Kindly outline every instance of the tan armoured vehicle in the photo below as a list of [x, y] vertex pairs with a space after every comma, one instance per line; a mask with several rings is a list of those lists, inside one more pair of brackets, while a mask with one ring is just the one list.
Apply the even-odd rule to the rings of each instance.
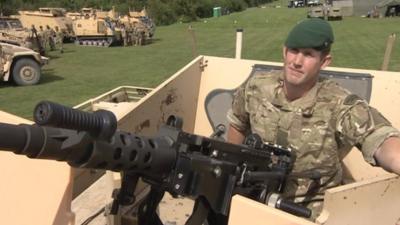
[[143, 27], [144, 31], [145, 31], [146, 37], [147, 39], [151, 39], [154, 35], [156, 27], [154, 22], [152, 20], [147, 13], [146, 9], [145, 8], [138, 12], [134, 11], [130, 11], [128, 16], [126, 17], [121, 18], [121, 20], [125, 20], [128, 19], [129, 23], [134, 25]]
[[324, 19], [325, 16], [324, 9], [322, 6], [317, 6], [313, 7], [310, 7], [307, 13], [307, 17], [310, 18], [319, 18]]
[[108, 47], [116, 43], [121, 40], [120, 36], [120, 32], [116, 28], [114, 22], [106, 18], [104, 19], [100, 18], [92, 17], [86, 18], [82, 18], [78, 19], [73, 22], [73, 28], [75, 35], [75, 43], [79, 45], [100, 46], [104, 47]]
[[111, 11], [107, 12], [95, 10], [91, 8], [83, 8], [81, 12], [81, 16], [73, 21], [73, 28], [75, 35], [75, 43], [78, 45], [95, 46], [108, 47], [115, 44], [118, 45], [121, 41], [121, 33], [117, 26], [117, 22], [115, 18], [114, 20], [115, 15]]
[[327, 19], [330, 20], [341, 20], [343, 19], [343, 15], [340, 7], [335, 6], [331, 6], [333, 7], [328, 8], [327, 13]]
[[65, 40], [71, 40], [74, 36], [72, 25], [72, 19], [66, 16], [66, 11], [62, 8], [40, 8], [36, 11], [19, 11], [19, 15], [17, 16], [20, 20], [24, 27], [30, 29], [33, 24], [38, 32], [41, 26], [45, 30], [47, 25], [54, 30], [57, 30], [56, 27], [62, 32]]
[[41, 69], [42, 65], [47, 64], [48, 58], [42, 56], [38, 53], [30, 49], [22, 47], [4, 43], [0, 43], [1, 48], [0, 53], [0, 79], [3, 81], [12, 81], [18, 85], [24, 86], [37, 84], [40, 80], [41, 76]]

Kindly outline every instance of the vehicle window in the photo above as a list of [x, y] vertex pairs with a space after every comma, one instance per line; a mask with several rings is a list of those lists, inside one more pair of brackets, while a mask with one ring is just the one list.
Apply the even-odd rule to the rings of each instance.
[[20, 21], [16, 20], [10, 20], [9, 23], [11, 28], [23, 28], [23, 27]]
[[8, 25], [6, 21], [0, 21], [0, 29], [7, 29], [8, 27]]

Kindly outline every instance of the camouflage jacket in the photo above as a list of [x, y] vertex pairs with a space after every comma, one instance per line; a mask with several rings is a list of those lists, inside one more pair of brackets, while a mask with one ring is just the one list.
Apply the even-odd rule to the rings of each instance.
[[375, 109], [369, 106], [367, 102], [339, 86], [335, 82], [321, 77], [316, 85], [302, 98], [290, 102], [286, 99], [283, 89], [282, 71], [273, 71], [271, 72], [258, 72], [236, 90], [231, 110], [228, 113], [228, 119], [231, 125], [244, 133], [250, 132], [259, 134], [265, 142], [282, 145], [293, 149], [296, 154], [296, 161], [292, 172], [304, 172], [315, 170], [320, 172], [322, 178], [314, 181], [305, 178], [289, 180], [284, 194], [287, 198], [291, 198], [298, 202], [308, 203], [322, 198], [325, 188], [339, 185], [342, 181], [342, 173], [341, 160], [350, 150], [353, 146], [357, 146], [362, 152], [365, 160], [375, 166], [374, 152], [383, 142], [387, 138], [391, 136], [398, 136], [399, 132]]

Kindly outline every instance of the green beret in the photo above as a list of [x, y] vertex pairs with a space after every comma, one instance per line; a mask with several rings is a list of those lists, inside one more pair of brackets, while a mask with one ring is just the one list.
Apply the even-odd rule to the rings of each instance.
[[309, 18], [311, 19], [306, 19], [297, 24], [290, 32], [285, 42], [285, 46], [289, 48], [312, 48], [321, 50], [329, 47], [334, 41], [334, 37], [332, 28], [329, 23], [322, 19], [316, 18]]

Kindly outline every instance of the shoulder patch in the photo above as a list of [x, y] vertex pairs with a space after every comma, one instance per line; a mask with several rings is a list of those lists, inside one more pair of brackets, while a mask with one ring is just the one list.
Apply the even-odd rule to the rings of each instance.
[[343, 104], [346, 105], [351, 105], [357, 102], [358, 101], [363, 100], [362, 98], [355, 94], [351, 94], [347, 96], [344, 100]]

